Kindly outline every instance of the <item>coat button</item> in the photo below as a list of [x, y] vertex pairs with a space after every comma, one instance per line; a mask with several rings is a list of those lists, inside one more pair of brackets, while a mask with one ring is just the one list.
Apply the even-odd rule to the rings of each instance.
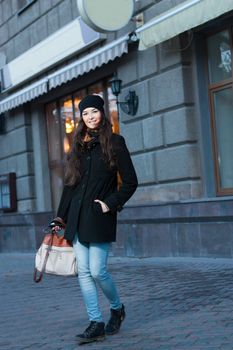
[[84, 184], [82, 184], [82, 188], [85, 188], [86, 185]]
[[85, 159], [90, 160], [90, 156], [86, 156], [88, 157]]

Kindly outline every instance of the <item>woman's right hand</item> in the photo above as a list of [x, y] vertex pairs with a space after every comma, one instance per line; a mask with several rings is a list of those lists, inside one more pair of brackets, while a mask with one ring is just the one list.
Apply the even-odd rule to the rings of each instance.
[[53, 233], [56, 233], [57, 236], [63, 236], [64, 234], [64, 229], [59, 226], [54, 226], [52, 229]]
[[61, 230], [61, 227], [59, 226], [54, 226], [52, 229], [52, 231], [56, 233]]

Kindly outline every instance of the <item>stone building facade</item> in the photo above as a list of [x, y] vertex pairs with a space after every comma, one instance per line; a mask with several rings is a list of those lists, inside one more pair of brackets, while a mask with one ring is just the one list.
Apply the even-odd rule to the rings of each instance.
[[[42, 92], [30, 99], [17, 101], [17, 94], [42, 79], [50, 76], [95, 52], [135, 31], [138, 25], [135, 20], [119, 31], [108, 34], [98, 42], [73, 54], [13, 88], [2, 90], [0, 97], [1, 118], [5, 120], [5, 131], [0, 134], [0, 174], [16, 173], [17, 212], [0, 212], [0, 251], [29, 251], [39, 246], [42, 229], [54, 215], [62, 186], [62, 166], [69, 137], [64, 137], [64, 123], [60, 119], [68, 116], [70, 102], [75, 116], [77, 109], [76, 101], [87, 92], [102, 93], [109, 104], [109, 109], [116, 119], [116, 105], [110, 90], [109, 81], [115, 72], [123, 83], [120, 100], [124, 99], [130, 89], [135, 90], [139, 98], [139, 106], [136, 115], [130, 116], [119, 109], [118, 127], [125, 138], [138, 175], [139, 187], [118, 217], [118, 240], [113, 246], [113, 254], [144, 257], [157, 256], [233, 257], [233, 225], [232, 221], [233, 203], [233, 171], [230, 159], [233, 144], [227, 132], [233, 132], [233, 124], [230, 119], [232, 102], [232, 26], [233, 12], [227, 12], [221, 16], [142, 51], [138, 51], [138, 41], [127, 41], [127, 50], [71, 79], [64, 80], [59, 76], [59, 82], [52, 88]], [[0, 0], [0, 69], [51, 36], [79, 17], [76, 0], [35, 0], [19, 12], [19, 6], [22, 2], [14, 0]], [[178, 0], [140, 0], [135, 2], [135, 15], [142, 15], [145, 24], [184, 1]], [[227, 45], [228, 61], [213, 62], [213, 55], [223, 41]], [[211, 72], [217, 76], [215, 81], [211, 81]], [[216, 70], [224, 70], [222, 77]], [[219, 91], [224, 95], [215, 95]], [[55, 132], [59, 123], [59, 132]]]

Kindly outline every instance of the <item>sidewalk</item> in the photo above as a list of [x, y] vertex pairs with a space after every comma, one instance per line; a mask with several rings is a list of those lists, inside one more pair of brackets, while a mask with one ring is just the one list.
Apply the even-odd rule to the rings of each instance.
[[[75, 349], [106, 350], [213, 350], [233, 350], [233, 260], [221, 259], [161, 258], [136, 259], [124, 258], [110, 258], [109, 268], [113, 275], [126, 308], [127, 316], [120, 332], [116, 335], [107, 337], [104, 342], [93, 343], [79, 347], [75, 340], [75, 334], [82, 332], [88, 323], [78, 284], [76, 278], [68, 278], [53, 276], [44, 276], [44, 280], [40, 284], [35, 284], [32, 279], [34, 264], [34, 254], [0, 254], [0, 350], [7, 350], [71, 350]], [[103, 312], [104, 320], [108, 320], [109, 312], [107, 303], [101, 293], [100, 302]]]

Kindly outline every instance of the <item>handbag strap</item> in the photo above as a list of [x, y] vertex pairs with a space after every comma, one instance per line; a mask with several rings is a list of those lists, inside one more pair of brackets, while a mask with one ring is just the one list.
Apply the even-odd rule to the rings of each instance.
[[34, 273], [34, 278], [33, 278], [35, 283], [39, 283], [42, 280], [46, 265], [49, 255], [53, 241], [54, 236], [54, 232], [52, 230], [51, 233], [51, 239], [49, 243], [48, 247], [43, 263], [41, 270], [40, 272], [35, 266]]

